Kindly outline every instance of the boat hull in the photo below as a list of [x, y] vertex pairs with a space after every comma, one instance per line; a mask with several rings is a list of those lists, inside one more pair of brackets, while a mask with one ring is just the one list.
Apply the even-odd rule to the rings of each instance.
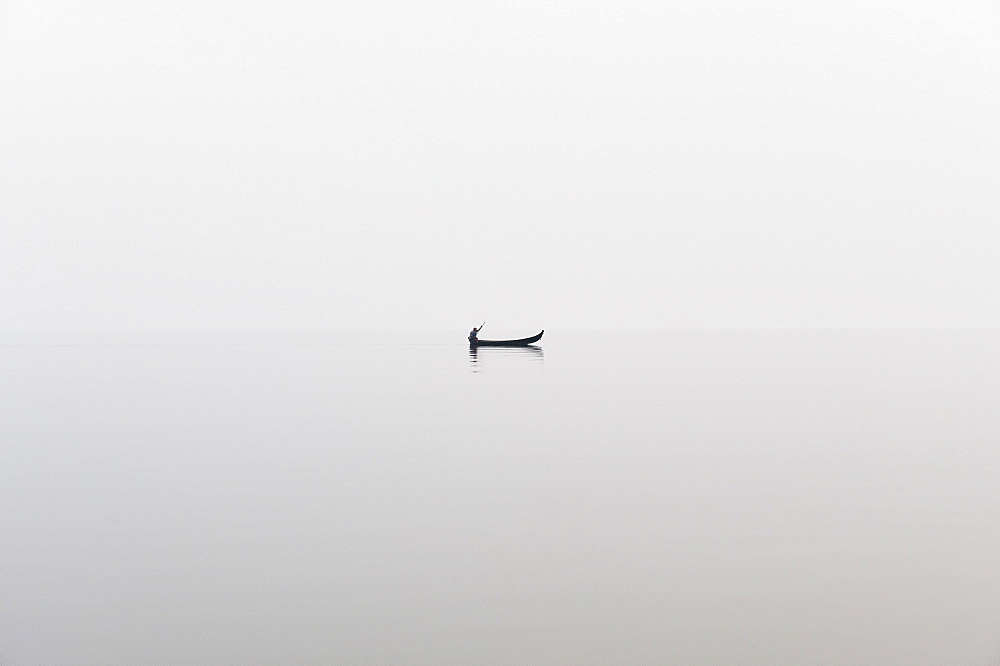
[[544, 330], [536, 335], [531, 337], [513, 340], [492, 340], [474, 339], [470, 338], [469, 342], [471, 347], [500, 346], [509, 347], [528, 346], [540, 340], [544, 332]]

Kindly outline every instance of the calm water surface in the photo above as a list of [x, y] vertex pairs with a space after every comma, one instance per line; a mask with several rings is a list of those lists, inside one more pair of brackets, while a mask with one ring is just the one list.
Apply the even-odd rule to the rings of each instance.
[[537, 349], [467, 349], [463, 333], [5, 335], [0, 350], [0, 664], [206, 663], [606, 664], [611, 663], [744, 664], [996, 664], [1000, 658], [1000, 333], [993, 331], [807, 331], [547, 332]]

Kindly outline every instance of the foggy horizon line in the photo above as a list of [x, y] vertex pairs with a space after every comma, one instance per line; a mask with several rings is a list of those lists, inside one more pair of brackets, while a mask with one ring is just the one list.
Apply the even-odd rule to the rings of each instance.
[[[1000, 326], [990, 325], [962, 324], [949, 326], [933, 325], [847, 325], [825, 326], [821, 325], [713, 326], [647, 326], [643, 327], [621, 326], [559, 326], [548, 328], [541, 326], [505, 325], [491, 326], [492, 330], [544, 330], [548, 333], [563, 331], [787, 331], [856, 331], [860, 330], [899, 331], [1000, 331]], [[427, 332], [443, 332], [465, 330], [461, 327], [416, 327], [332, 327], [272, 328], [250, 327], [203, 328], [183, 327], [173, 328], [131, 327], [107, 328], [0, 328], [0, 334], [13, 334], [28, 335], [35, 334], [98, 333], [300, 333]]]

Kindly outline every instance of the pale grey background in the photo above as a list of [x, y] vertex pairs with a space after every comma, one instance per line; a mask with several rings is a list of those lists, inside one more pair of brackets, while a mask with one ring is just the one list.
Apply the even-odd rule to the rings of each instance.
[[486, 318], [512, 327], [999, 326], [996, 229], [1000, 200], [1000, 11], [996, 2], [961, 0], [857, 2], [265, 2], [0, 1], [0, 329], [461, 327]]
[[996, 665], [1000, 656], [1000, 347], [996, 331], [778, 331], [548, 332], [541, 350], [482, 349], [476, 359], [449, 333], [375, 334], [362, 341], [340, 334], [129, 334], [113, 344], [76, 344], [0, 347], [0, 662], [6, 666], [114, 664], [537, 664]]

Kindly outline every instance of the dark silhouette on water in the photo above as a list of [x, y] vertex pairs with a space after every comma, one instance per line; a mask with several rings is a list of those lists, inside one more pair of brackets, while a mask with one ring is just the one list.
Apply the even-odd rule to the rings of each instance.
[[536, 342], [542, 337], [544, 330], [533, 336], [526, 338], [511, 340], [481, 340], [473, 334], [478, 332], [479, 329], [473, 329], [473, 333], [470, 334], [469, 339], [470, 346], [474, 347], [485, 346], [497, 346], [518, 347], [531, 345]]

